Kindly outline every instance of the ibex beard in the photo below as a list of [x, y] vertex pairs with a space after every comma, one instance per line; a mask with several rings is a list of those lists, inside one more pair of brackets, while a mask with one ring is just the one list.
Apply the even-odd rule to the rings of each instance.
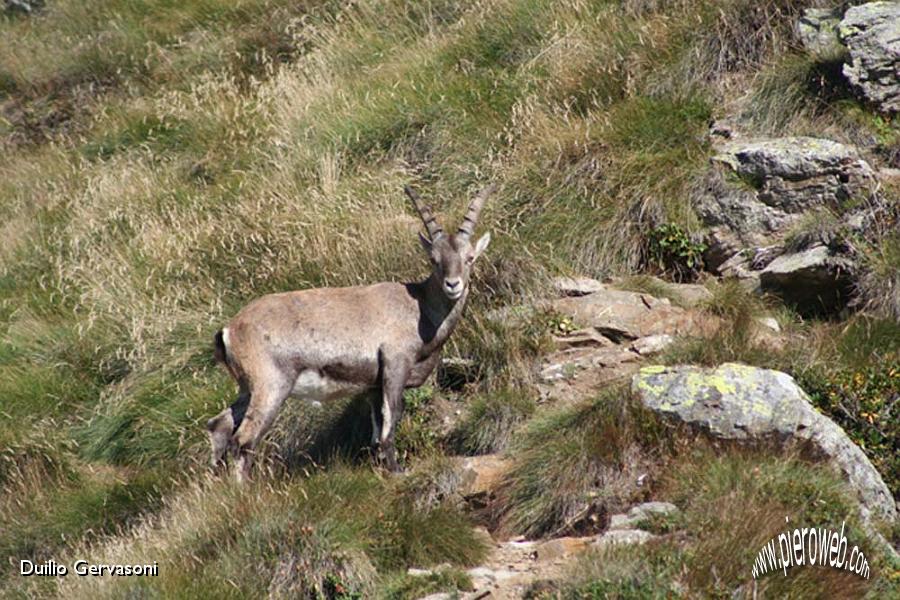
[[222, 465], [229, 454], [235, 458], [235, 475], [240, 482], [249, 476], [254, 451], [274, 420], [283, 401], [289, 396], [324, 402], [368, 391], [380, 391], [380, 399], [371, 402], [372, 440], [379, 461], [392, 471], [399, 471], [394, 441], [396, 427], [404, 411], [403, 390], [422, 385], [439, 361], [441, 349], [460, 320], [468, 294], [472, 265], [490, 243], [489, 232], [472, 244], [471, 239], [483, 204], [495, 186], [489, 186], [476, 195], [456, 233], [447, 235], [413, 189], [405, 188], [428, 233], [418, 236], [432, 264], [431, 274], [423, 281], [411, 283], [382, 283], [366, 286], [313, 289], [266, 295], [248, 304], [214, 338], [214, 355], [238, 384], [239, 394], [233, 404], [208, 421], [213, 466]]

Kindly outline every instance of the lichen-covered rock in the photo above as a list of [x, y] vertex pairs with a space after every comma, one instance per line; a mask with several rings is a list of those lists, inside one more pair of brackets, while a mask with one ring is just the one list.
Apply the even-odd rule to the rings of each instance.
[[781, 372], [731, 363], [726, 363], [714, 369], [690, 366], [666, 367], [658, 366], [642, 368], [632, 381], [632, 389], [644, 406], [664, 416], [693, 426], [716, 438], [732, 440], [774, 440], [784, 442], [795, 440], [809, 443], [841, 471], [858, 494], [865, 518], [871, 513], [889, 519], [897, 518], [897, 511], [892, 495], [879, 474], [864, 454], [833, 421], [816, 411], [803, 391], [789, 375]]
[[769, 263], [760, 273], [760, 286], [762, 290], [776, 294], [788, 302], [803, 307], [808, 311], [832, 312], [846, 304], [852, 292], [854, 275], [857, 270], [855, 262], [834, 252], [826, 246], [818, 245], [800, 252], [781, 255]]
[[844, 75], [866, 100], [872, 103], [885, 113], [900, 113], [900, 2], [873, 2], [849, 8], [839, 26], [840, 40], [849, 49], [850, 61], [843, 66]]
[[841, 15], [837, 10], [826, 8], [807, 8], [803, 13], [796, 26], [797, 34], [805, 49], [815, 56], [823, 58], [832, 58], [840, 56], [845, 50], [839, 39], [838, 31]]

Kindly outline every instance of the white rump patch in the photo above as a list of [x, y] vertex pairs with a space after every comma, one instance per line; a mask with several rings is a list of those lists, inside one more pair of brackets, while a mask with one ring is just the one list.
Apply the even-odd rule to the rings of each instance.
[[226, 357], [228, 356], [230, 343], [229, 340], [229, 329], [226, 327], [222, 329], [222, 338], [223, 344], [225, 348], [225, 353]]

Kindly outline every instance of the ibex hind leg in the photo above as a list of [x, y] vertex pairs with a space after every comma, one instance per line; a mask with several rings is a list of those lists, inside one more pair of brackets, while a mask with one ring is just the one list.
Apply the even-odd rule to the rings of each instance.
[[284, 400], [290, 393], [294, 383], [275, 368], [268, 370], [265, 376], [258, 379], [261, 383], [253, 386], [249, 403], [242, 421], [236, 428], [232, 441], [237, 457], [235, 465], [235, 477], [240, 482], [248, 480], [255, 450], [261, 439], [271, 426]]
[[211, 447], [211, 464], [214, 469], [224, 466], [227, 454], [230, 450], [234, 451], [233, 443], [234, 433], [241, 424], [251, 398], [250, 391], [242, 386], [242, 389], [234, 403], [207, 422], [207, 429], [210, 437]]

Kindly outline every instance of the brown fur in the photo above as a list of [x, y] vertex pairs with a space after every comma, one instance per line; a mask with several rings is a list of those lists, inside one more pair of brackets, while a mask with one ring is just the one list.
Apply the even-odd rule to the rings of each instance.
[[[421, 385], [437, 365], [442, 347], [459, 321], [468, 295], [468, 283], [473, 262], [489, 243], [487, 235], [474, 246], [468, 240], [486, 194], [477, 196], [467, 214], [466, 229], [454, 235], [443, 234], [427, 207], [420, 207], [414, 192], [411, 196], [434, 240], [422, 236], [422, 243], [431, 260], [434, 270], [425, 281], [414, 283], [387, 283], [341, 288], [323, 288], [272, 294], [256, 299], [241, 310], [215, 338], [215, 354], [242, 388], [237, 401], [208, 422], [214, 465], [222, 462], [228, 449], [237, 456], [237, 473], [239, 480], [248, 474], [254, 448], [271, 425], [284, 399], [293, 393], [324, 401], [368, 390], [382, 390], [381, 420], [373, 404], [374, 442], [389, 469], [398, 470], [394, 447], [394, 432], [403, 410], [402, 390]], [[380, 420], [384, 422], [379, 436], [377, 431]]]

